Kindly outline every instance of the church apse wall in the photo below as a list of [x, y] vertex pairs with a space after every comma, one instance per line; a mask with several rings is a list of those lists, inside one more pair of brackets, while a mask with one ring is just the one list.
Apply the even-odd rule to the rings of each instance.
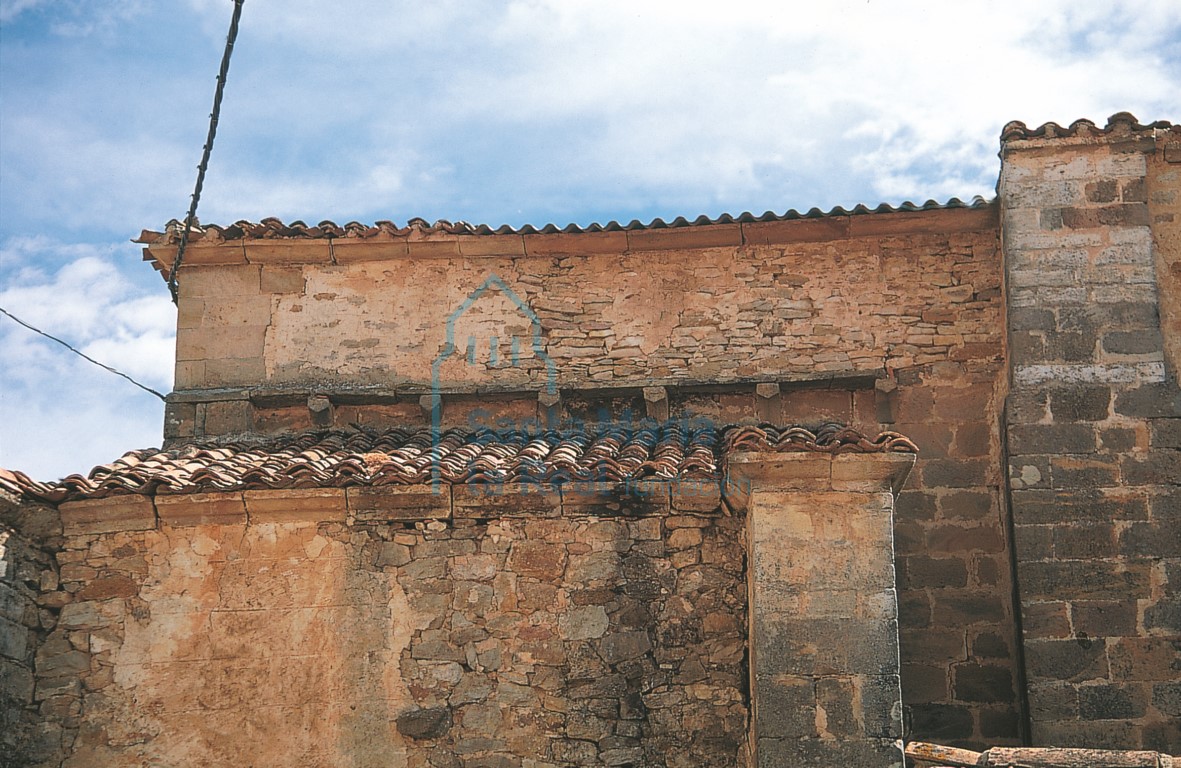
[[[272, 220], [195, 230], [180, 274], [175, 391], [168, 397], [163, 447], [49, 485], [1, 472], [0, 484], [22, 502], [59, 509], [66, 526], [47, 599], [22, 658], [3, 657], [12, 680], [71, 664], [77, 675], [16, 690], [47, 765], [196, 758], [233, 763], [235, 744], [263, 749], [259, 761], [457, 767], [898, 765], [898, 737], [978, 748], [1033, 743], [1179, 752], [1177, 581], [1181, 395], [1178, 390], [1179, 130], [1119, 114], [1106, 125], [1005, 127], [997, 200], [544, 230], [425, 222], [309, 226]], [[177, 224], [141, 235], [146, 260], [167, 271], [180, 241]]]
[[[534, 313], [541, 333], [538, 351], [530, 343], [530, 322], [500, 291], [487, 291], [473, 308], [485, 314], [460, 318], [454, 354], [437, 385], [442, 426], [479, 422], [542, 423], [550, 414], [568, 422], [611, 418], [704, 419], [712, 423], [849, 424], [871, 434], [887, 428], [917, 437], [922, 453], [898, 502], [896, 538], [907, 713], [917, 734], [995, 744], [1019, 738], [1014, 624], [1003, 506], [999, 410], [1005, 382], [998, 208], [981, 202], [972, 206], [614, 232], [466, 235], [413, 227], [332, 232], [315, 228], [269, 233], [210, 229], [193, 245], [179, 309], [177, 388], [168, 409], [166, 435], [171, 440], [328, 426], [432, 424], [430, 367], [448, 341], [445, 318], [494, 274]], [[173, 235], [146, 235], [148, 258], [167, 259]], [[552, 376], [561, 396], [546, 405], [537, 394]], [[518, 365], [510, 364], [512, 336], [521, 339]], [[481, 341], [469, 365], [467, 339]], [[497, 337], [497, 360], [490, 353], [490, 337]]]

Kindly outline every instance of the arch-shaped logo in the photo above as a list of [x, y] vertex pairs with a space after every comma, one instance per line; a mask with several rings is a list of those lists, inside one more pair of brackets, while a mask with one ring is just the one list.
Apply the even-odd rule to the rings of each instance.
[[[472, 366], [504, 367], [521, 367], [523, 358], [530, 353], [544, 365], [544, 391], [552, 397], [557, 395], [557, 366], [544, 347], [540, 320], [534, 311], [496, 273], [489, 273], [482, 282], [447, 318], [444, 345], [432, 363], [430, 396], [431, 400], [432, 484], [437, 493], [441, 481], [442, 391], [441, 371], [444, 364], [461, 351], [465, 364]], [[503, 295], [528, 324], [528, 338], [524, 340], [506, 326], [507, 334], [488, 333], [482, 339], [478, 334], [469, 333], [463, 341], [462, 352], [456, 341], [456, 323], [491, 292]], [[557, 426], [552, 421], [552, 412], [547, 412], [547, 430]]]

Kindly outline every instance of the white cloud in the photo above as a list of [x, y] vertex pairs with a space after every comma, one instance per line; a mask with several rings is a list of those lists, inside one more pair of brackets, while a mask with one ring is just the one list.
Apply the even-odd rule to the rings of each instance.
[[[124, 364], [154, 385], [169, 386], [172, 374], [172, 353], [158, 354], [163, 344], [169, 343], [175, 333], [175, 311], [164, 291], [150, 296], [125, 278], [109, 257], [114, 245], [104, 249], [86, 244], [64, 244], [43, 237], [15, 239], [0, 245], [0, 263], [7, 269], [15, 269], [15, 274], [0, 294], [0, 305], [29, 324], [60, 338], [103, 362], [117, 368]], [[23, 343], [14, 340], [31, 334], [5, 319], [3, 343]], [[46, 273], [37, 263], [70, 259], [53, 274]], [[5, 350], [5, 360], [20, 360], [12, 350]], [[111, 356], [104, 360], [98, 353], [104, 351]]]
[[[40, 478], [56, 477], [112, 460], [128, 448], [160, 442], [163, 404], [156, 398], [5, 317], [0, 317], [0, 358], [6, 362], [0, 373], [0, 465], [14, 467]], [[166, 296], [145, 295], [118, 271], [102, 248], [89, 245], [60, 243], [44, 238], [13, 239], [0, 246], [0, 262], [8, 276], [6, 287], [0, 293], [0, 305], [27, 323], [61, 339], [103, 363], [124, 372], [159, 391], [167, 392], [171, 387], [175, 313]], [[65, 258], [66, 263], [49, 273], [40, 264]]]
[[26, 11], [46, 4], [49, 0], [0, 0], [0, 23], [8, 23], [13, 21]]
[[[334, 162], [316, 164], [315, 185], [282, 176], [281, 191], [254, 196], [289, 210], [331, 195], [369, 209], [427, 201], [504, 200], [512, 194], [520, 207], [546, 211], [565, 198], [610, 208], [658, 199], [688, 215], [760, 201], [763, 208], [989, 194], [995, 179], [998, 129], [1009, 119], [1070, 121], [1085, 115], [1098, 121], [1123, 108], [1152, 120], [1181, 100], [1181, 87], [1170, 78], [1161, 52], [1174, 41], [1181, 14], [1172, 4], [1143, 1], [1128, 9], [1074, 2], [957, 4], [836, 2], [801, 6], [761, 0], [728, 4], [607, 0], [518, 0], [512, 3], [426, 4], [349, 2], [334, 5], [329, 26], [319, 5], [308, 0], [279, 7], [260, 0], [245, 12], [243, 46], [292, 46], [301, 52], [293, 72], [271, 63], [262, 71], [238, 73], [270, 97], [239, 107], [256, 140], [277, 124], [260, 118], [264, 110], [284, 112], [283, 130], [297, 146]], [[443, 152], [465, 160], [433, 178], [449, 186], [383, 188], [370, 176], [373, 149], [389, 142], [425, 149], [417, 162], [397, 164], [405, 177], [438, 165]], [[466, 152], [501, 152], [479, 164], [479, 180], [465, 177]], [[226, 17], [224, 3], [198, 2], [207, 19]], [[251, 190], [250, 180], [239, 175], [218, 190]], [[483, 199], [458, 187], [474, 182], [484, 185]], [[451, 218], [473, 218], [478, 210], [440, 211]], [[326, 29], [350, 29], [347, 44]], [[340, 130], [350, 138], [339, 147], [330, 137]]]
[[84, 364], [67, 370], [68, 386], [49, 380], [43, 382], [39, 396], [33, 397], [28, 390], [4, 385], [0, 390], [0, 418], [5, 426], [0, 431], [0, 466], [20, 470], [38, 480], [52, 480], [74, 473], [87, 473], [91, 467], [111, 462], [129, 450], [160, 445], [163, 404], [153, 396], [130, 387], [108, 384], [104, 372]]
[[0, 5], [0, 23], [12, 23], [28, 10], [41, 9], [47, 12], [50, 19], [49, 27], [53, 33], [66, 37], [82, 37], [98, 33], [110, 33], [123, 23], [141, 13], [145, 5], [144, 0], [57, 0], [51, 3], [46, 0], [1, 0]]
[[4, 220], [20, 219], [69, 224], [82, 220], [107, 227], [121, 227], [128, 238], [139, 231], [134, 222], [156, 222], [183, 215], [195, 172], [185, 170], [199, 150], [128, 127], [117, 127], [110, 122], [64, 121], [61, 115], [48, 111], [7, 116], [3, 123], [5, 142], [0, 154], [4, 159], [6, 188], [20, 191], [18, 197], [6, 194]]

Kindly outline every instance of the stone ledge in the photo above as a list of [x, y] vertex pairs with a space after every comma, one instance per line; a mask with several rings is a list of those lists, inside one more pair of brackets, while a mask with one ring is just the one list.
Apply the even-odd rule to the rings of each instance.
[[[188, 243], [184, 263], [189, 266], [343, 264], [365, 261], [444, 258], [463, 259], [510, 256], [536, 258], [554, 255], [577, 256], [615, 255], [631, 252], [731, 248], [804, 242], [829, 242], [887, 235], [981, 231], [996, 227], [996, 203], [985, 206], [907, 210], [834, 212], [768, 221], [730, 222], [602, 231], [483, 234], [479, 235], [439, 232], [426, 235], [384, 235], [371, 238], [331, 237], [255, 237], [218, 242], [201, 240]], [[163, 239], [145, 246], [142, 257], [164, 271], [171, 267], [178, 246]]]
[[247, 521], [247, 512], [242, 492], [209, 492], [194, 494], [160, 495], [154, 497], [160, 523], [176, 527], [200, 525], [244, 525]]
[[160, 525], [181, 526], [343, 521], [372, 522], [397, 521], [416, 522], [456, 518], [485, 519], [513, 517], [659, 517], [679, 513], [711, 515], [745, 512], [752, 486], [765, 490], [792, 490], [872, 494], [897, 493], [917, 459], [911, 453], [849, 453], [837, 455], [808, 452], [745, 451], [729, 455], [724, 482], [697, 478], [649, 479], [635, 481], [497, 484], [433, 484], [218, 491], [149, 495], [125, 495], [61, 503], [60, 510], [65, 534], [76, 535], [155, 529]]
[[[320, 385], [213, 387], [175, 390], [168, 395], [167, 403], [204, 403], [246, 399], [257, 407], [279, 407], [305, 404], [308, 398], [315, 395], [326, 396], [333, 405], [363, 405], [409, 403], [418, 404], [420, 396], [431, 393], [430, 384], [405, 382], [391, 387], [360, 387], [329, 390]], [[789, 394], [801, 390], [868, 389], [888, 375], [881, 367], [860, 370], [854, 369], [798, 375], [782, 375], [736, 378], [729, 380], [705, 379], [647, 379], [644, 386], [663, 387], [672, 395], [754, 393], [760, 385], [778, 384], [782, 393]], [[563, 397], [604, 398], [630, 397], [642, 392], [643, 386], [637, 385], [573, 382], [559, 387]], [[444, 397], [474, 397], [492, 395], [516, 395], [522, 398], [535, 398], [538, 390], [509, 385], [442, 386], [438, 393]]]
[[160, 526], [232, 525], [285, 523], [422, 521], [456, 519], [545, 518], [593, 516], [604, 517], [661, 517], [679, 513], [710, 516], [723, 514], [719, 482], [689, 479], [599, 483], [471, 485], [429, 484], [326, 488], [271, 489], [158, 495], [154, 497], [126, 495], [61, 503], [60, 508], [67, 536], [156, 529]]
[[362, 522], [371, 522], [403, 520], [449, 519], [452, 515], [451, 486], [441, 484], [433, 485], [386, 486], [376, 487], [353, 487], [345, 490], [349, 515]]
[[904, 483], [916, 461], [916, 455], [911, 453], [849, 453], [836, 455], [808, 452], [743, 451], [732, 453], [727, 457], [725, 466], [726, 480], [723, 490], [729, 504], [745, 509], [743, 489], [748, 495], [751, 486], [756, 485], [762, 490], [793, 490], [810, 491], [833, 490], [872, 493], [888, 491], [896, 494]]
[[344, 521], [347, 516], [346, 490], [337, 488], [312, 488], [308, 489], [249, 490], [243, 494], [249, 523], [253, 524], [272, 523]]
[[526, 517], [556, 517], [561, 515], [562, 507], [561, 492], [551, 486], [533, 485], [524, 485], [512, 488], [506, 485], [465, 485], [449, 487], [452, 513], [455, 518]]
[[65, 535], [84, 535], [125, 531], [151, 530], [157, 528], [157, 514], [152, 498], [138, 495], [123, 495], [112, 497], [65, 502], [58, 506]]

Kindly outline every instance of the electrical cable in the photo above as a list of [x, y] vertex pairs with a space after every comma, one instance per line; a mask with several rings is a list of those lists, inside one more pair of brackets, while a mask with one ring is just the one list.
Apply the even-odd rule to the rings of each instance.
[[22, 326], [39, 334], [59, 344], [93, 364], [102, 368], [129, 381], [136, 386], [156, 396], [161, 400], [166, 402], [166, 397], [159, 392], [138, 382], [130, 376], [112, 367], [102, 363], [90, 357], [59, 338], [37, 328], [14, 315], [0, 306], [0, 312]]
[[235, 5], [217, 80], [207, 137], [198, 169], [198, 173], [188, 212], [184, 224], [176, 258], [169, 271], [167, 283], [174, 305], [178, 302], [177, 274], [182, 262], [188, 242], [190, 230], [194, 224], [203, 184], [216, 134], [220, 110], [232, 52], [237, 33], [244, 0], [234, 0]]

